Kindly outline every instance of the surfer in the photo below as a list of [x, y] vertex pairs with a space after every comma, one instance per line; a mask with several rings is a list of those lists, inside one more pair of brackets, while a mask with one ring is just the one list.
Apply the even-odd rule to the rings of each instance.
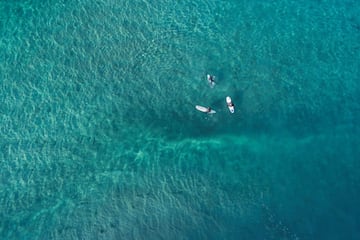
[[234, 113], [235, 107], [235, 106], [232, 101], [230, 97], [228, 95], [226, 98], [226, 102], [230, 112], [233, 113]]
[[213, 88], [215, 84], [215, 76], [208, 74], [207, 75], [207, 79], [211, 88]]
[[197, 110], [205, 113], [212, 114], [216, 113], [217, 112], [209, 107], [205, 107], [198, 105], [197, 105], [195, 106]]

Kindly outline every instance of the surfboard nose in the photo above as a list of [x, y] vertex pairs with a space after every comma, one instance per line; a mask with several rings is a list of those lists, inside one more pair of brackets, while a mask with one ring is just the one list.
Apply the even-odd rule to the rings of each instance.
[[226, 98], [226, 102], [229, 103], [231, 103], [231, 99], [228, 95]]

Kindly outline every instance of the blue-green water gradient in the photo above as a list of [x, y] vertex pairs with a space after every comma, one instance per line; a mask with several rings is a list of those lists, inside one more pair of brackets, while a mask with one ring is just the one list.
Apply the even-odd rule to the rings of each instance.
[[[0, 2], [0, 239], [360, 239], [360, 233], [360, 127], [360, 16], [360, 6], [356, 0], [295, 1], [289, 0], [278, 1], [201, 0], [197, 1], [143, 0], [124, 1], [106, 0], [73, 0], [51, 1], [18, 0]], [[195, 105], [211, 106], [218, 113], [209, 115], [196, 111]], [[232, 96], [237, 111], [232, 115], [226, 107], [225, 96]], [[216, 75], [216, 86], [210, 89], [206, 79], [208, 73]]]

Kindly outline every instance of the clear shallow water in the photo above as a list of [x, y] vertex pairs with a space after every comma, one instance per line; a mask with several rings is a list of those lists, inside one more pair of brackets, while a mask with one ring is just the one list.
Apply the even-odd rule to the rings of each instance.
[[[83, 0], [55, 2], [20, 1], [0, 3], [0, 78], [1, 82], [0, 95], [0, 150], [0, 235], [2, 239], [359, 239], [360, 211], [358, 206], [360, 178], [359, 155], [359, 97], [360, 27], [359, 8], [355, 1], [326, 1], [318, 2], [274, 1], [270, 2], [208, 1], [195, 2], [189, 1], [131, 1], [120, 3], [108, 0], [95, 2]], [[212, 106], [217, 112], [216, 116], [206, 116], [195, 110], [195, 104]], [[225, 98], [228, 94], [233, 97], [237, 112], [232, 116], [226, 108]], [[210, 90], [205, 77], [207, 72], [217, 76], [217, 86]]]

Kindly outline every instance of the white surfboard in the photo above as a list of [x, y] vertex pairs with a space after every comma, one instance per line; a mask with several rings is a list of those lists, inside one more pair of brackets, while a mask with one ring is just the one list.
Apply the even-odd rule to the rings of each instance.
[[210, 76], [212, 75], [207, 74], [207, 79], [210, 86], [212, 89], [215, 85], [215, 80], [214, 82], [215, 76]]
[[234, 113], [235, 110], [234, 105], [232, 102], [231, 98], [228, 96], [226, 98], [226, 102], [230, 112], [233, 113]]
[[216, 111], [211, 109], [212, 108], [205, 107], [198, 105], [195, 106], [197, 110], [205, 113], [212, 114], [216, 113]]

